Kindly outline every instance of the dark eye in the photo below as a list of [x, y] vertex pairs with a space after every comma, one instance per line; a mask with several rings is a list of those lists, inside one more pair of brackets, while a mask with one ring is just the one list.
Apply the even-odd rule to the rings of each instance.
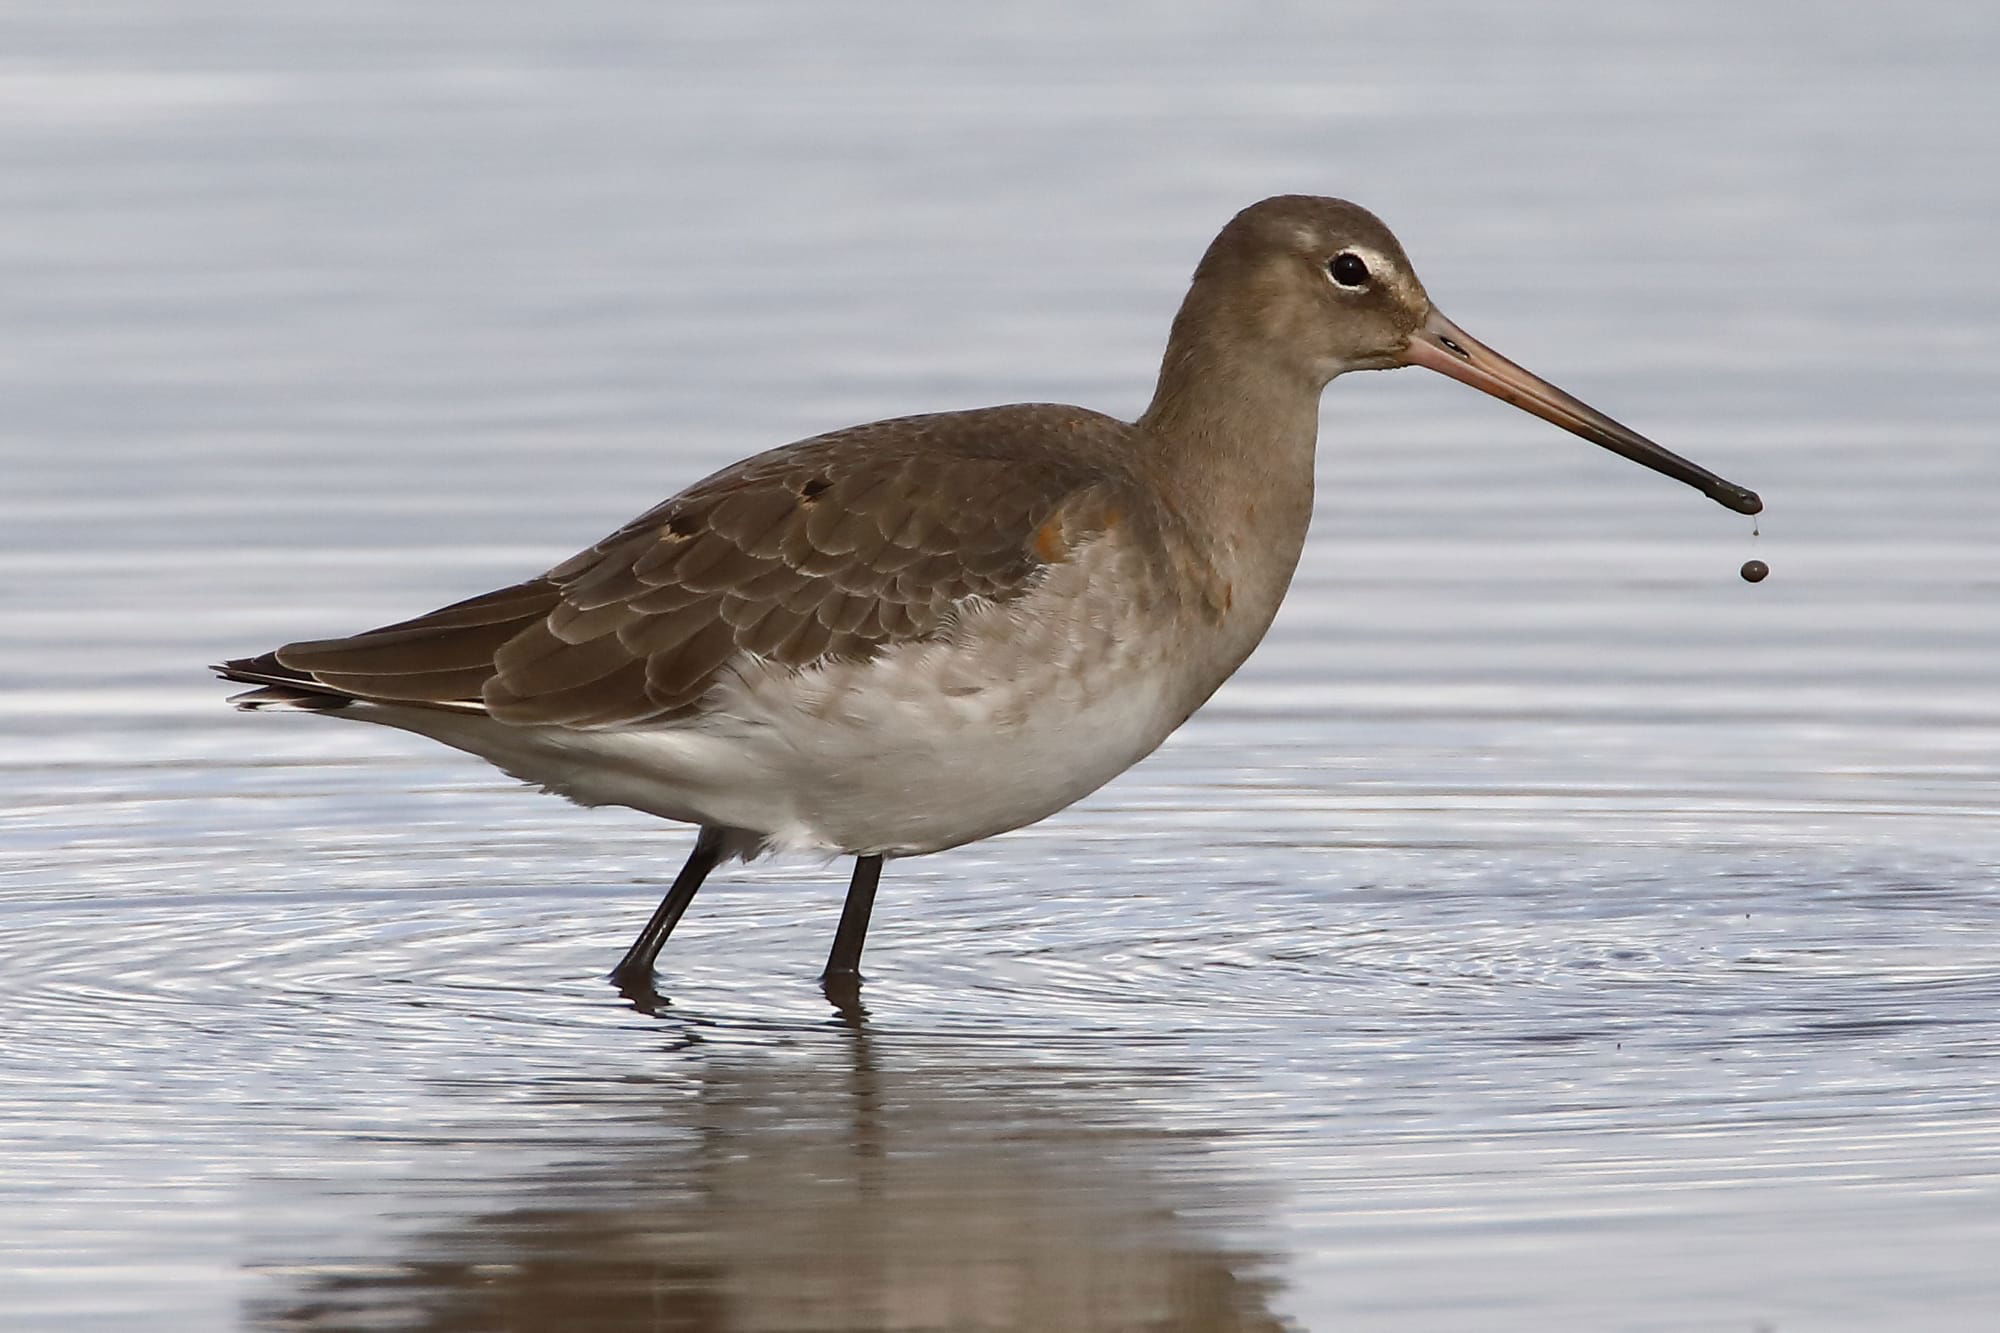
[[1328, 265], [1329, 272], [1335, 282], [1344, 287], [1356, 288], [1366, 285], [1370, 276], [1366, 263], [1356, 253], [1344, 252], [1332, 258]]

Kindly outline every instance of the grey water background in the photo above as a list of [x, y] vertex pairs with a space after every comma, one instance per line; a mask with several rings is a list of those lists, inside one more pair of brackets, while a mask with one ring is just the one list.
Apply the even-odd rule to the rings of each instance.
[[[2000, 1317], [1999, 612], [1999, 18], [1987, 5], [1016, 5], [295, 3], [0, 4], [0, 1325], [12, 1329], [1983, 1330]], [[665, 955], [665, 1013], [634, 1013], [600, 980], [686, 852], [685, 832], [626, 812], [575, 810], [420, 741], [320, 718], [235, 715], [205, 661], [394, 619], [537, 571], [699, 474], [751, 451], [858, 419], [991, 402], [1056, 398], [1134, 414], [1194, 258], [1236, 207], [1287, 190], [1355, 197], [1396, 227], [1440, 306], [1480, 338], [1768, 500], [1761, 533], [1700, 497], [1432, 375], [1353, 375], [1327, 393], [1317, 527], [1291, 599], [1260, 655], [1156, 757], [1060, 818], [986, 844], [890, 867], [871, 944], [865, 1021], [839, 1022], [814, 988], [846, 867], [763, 863], [713, 881]]]

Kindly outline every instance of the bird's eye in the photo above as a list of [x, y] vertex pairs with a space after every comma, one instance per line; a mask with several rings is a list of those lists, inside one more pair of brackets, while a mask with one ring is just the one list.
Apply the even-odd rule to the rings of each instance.
[[1335, 282], [1343, 287], [1358, 288], [1366, 285], [1370, 276], [1366, 263], [1357, 255], [1351, 252], [1344, 252], [1335, 256], [1328, 264], [1329, 273]]

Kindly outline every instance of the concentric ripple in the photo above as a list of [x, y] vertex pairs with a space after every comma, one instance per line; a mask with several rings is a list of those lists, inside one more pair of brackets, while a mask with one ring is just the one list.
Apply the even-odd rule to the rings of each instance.
[[[1325, 798], [1246, 782], [1219, 838], [1176, 817], [1177, 767], [1216, 761], [1189, 753], [1103, 807], [998, 843], [890, 867], [871, 940], [864, 1014], [837, 1014], [812, 983], [838, 909], [844, 867], [754, 866], [719, 873], [665, 954], [659, 1007], [640, 1013], [601, 977], [661, 890], [687, 840], [636, 818], [588, 814], [457, 776], [448, 762], [180, 772], [168, 794], [107, 801], [105, 769], [65, 792], [60, 774], [33, 774], [49, 811], [121, 805], [94, 843], [60, 848], [63, 877], [14, 876], [0, 963], [18, 982], [1, 1117], [34, 1168], [6, 1191], [51, 1219], [30, 1250], [59, 1261], [106, 1225], [67, 1199], [137, 1210], [209, 1198], [153, 1257], [211, 1252], [255, 1216], [243, 1316], [252, 1327], [421, 1327], [445, 1307], [548, 1300], [623, 1310], [668, 1286], [695, 1301], [747, 1282], [782, 1305], [835, 1285], [851, 1300], [962, 1300], [984, 1229], [960, 1205], [968, 1187], [1025, 1239], [992, 1262], [1065, 1277], [1100, 1305], [1209, 1289], [1219, 1328], [1285, 1328], [1274, 1218], [1314, 1246], [1306, 1289], [1403, 1261], [1353, 1221], [1372, 1210], [1438, 1254], [1477, 1236], [1572, 1226], [1579, 1196], [1645, 1230], [1665, 1193], [1757, 1227], [1828, 1188], [1974, 1200], [2000, 1183], [1964, 1164], [1996, 1144], [1986, 1105], [2000, 987], [1994, 892], [1962, 863], [1872, 862], [1852, 848], [1771, 869], [1755, 846], [1691, 847], [1628, 837], [1548, 852], [1570, 814], [1523, 816], [1511, 792]], [[913, 1264], [860, 1282], [840, 1256], [857, 1245]], [[1505, 826], [1488, 844], [1413, 836], [1435, 821]], [[1621, 827], [1662, 814], [1641, 791], [1606, 799]], [[1371, 820], [1363, 837], [1310, 844], [1303, 829], [1349, 826]], [[255, 806], [259, 836], [246, 845], [216, 834]], [[103, 1160], [126, 1164], [115, 1192], [77, 1172]], [[797, 1221], [805, 1180], [829, 1190], [810, 1224]], [[894, 1207], [854, 1213], [856, 1191], [881, 1193]], [[1443, 1224], [1471, 1192], [1470, 1233]], [[604, 1267], [606, 1245], [642, 1266]]]

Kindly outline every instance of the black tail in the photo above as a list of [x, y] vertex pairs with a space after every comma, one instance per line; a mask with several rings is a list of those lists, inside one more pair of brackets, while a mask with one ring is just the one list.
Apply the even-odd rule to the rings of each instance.
[[354, 702], [354, 696], [324, 684], [307, 674], [281, 665], [273, 652], [256, 657], [230, 660], [210, 667], [222, 679], [257, 685], [262, 688], [231, 696], [228, 701], [240, 709], [251, 711], [277, 707], [316, 711], [327, 711], [345, 707]]

